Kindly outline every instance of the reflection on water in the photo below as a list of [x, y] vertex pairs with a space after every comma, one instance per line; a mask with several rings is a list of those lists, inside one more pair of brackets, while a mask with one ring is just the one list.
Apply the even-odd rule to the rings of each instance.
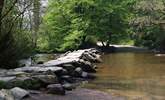
[[139, 95], [143, 98], [134, 100], [165, 100], [165, 57], [155, 56], [154, 54], [148, 53], [114, 53], [112, 54], [107, 54], [103, 55], [103, 60], [104, 62], [98, 65], [99, 67], [97, 75], [98, 77], [97, 79], [89, 83], [87, 87], [98, 89], [110, 92], [115, 93], [115, 92], [121, 95], [134, 97], [137, 95]]

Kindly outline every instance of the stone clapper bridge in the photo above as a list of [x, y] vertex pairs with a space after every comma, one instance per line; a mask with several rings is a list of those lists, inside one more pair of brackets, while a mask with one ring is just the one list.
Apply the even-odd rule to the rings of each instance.
[[[16, 98], [18, 100], [28, 95], [30, 93], [23, 89], [33, 89], [37, 90], [43, 88], [48, 93], [63, 95], [65, 94], [66, 90], [71, 90], [73, 89], [83, 81], [90, 79], [94, 79], [95, 77], [94, 72], [96, 72], [96, 68], [98, 68], [93, 64], [96, 63], [102, 62], [100, 53], [97, 49], [93, 48], [89, 49], [87, 49], [74, 51], [72, 52], [68, 52], [62, 55], [58, 58], [54, 60], [51, 60], [40, 65], [34, 66], [24, 67], [8, 70], [2, 70], [0, 73], [0, 88], [2, 89], [0, 92], [0, 100], [7, 100], [4, 98], [7, 98], [6, 95], [11, 95], [7, 97], [14, 98]], [[15, 100], [16, 99], [11, 99], [11, 100]]]

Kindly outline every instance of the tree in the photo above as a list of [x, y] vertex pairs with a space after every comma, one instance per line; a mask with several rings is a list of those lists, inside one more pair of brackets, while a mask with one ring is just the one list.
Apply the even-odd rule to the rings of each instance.
[[34, 21], [33, 28], [33, 32], [34, 30], [33, 35], [33, 39], [34, 49], [37, 45], [37, 38], [38, 36], [37, 35], [39, 30], [40, 20], [41, 22], [40, 17], [40, 0], [33, 0], [33, 23]]
[[1, 21], [2, 16], [2, 12], [4, 4], [4, 0], [0, 0], [0, 36], [1, 34], [1, 27], [2, 21], [1, 23], [2, 19]]
[[133, 21], [132, 22], [132, 26], [133, 24], [136, 35], [136, 45], [142, 45], [151, 48], [156, 48], [163, 51], [165, 50], [165, 44], [164, 46], [165, 40], [165, 20], [164, 11], [165, 7], [164, 0], [149, 0], [151, 1], [145, 0], [139, 0], [134, 7], [135, 8], [135, 12], [134, 12], [136, 16], [135, 17]]
[[44, 17], [44, 22], [43, 26], [45, 29], [43, 33], [44, 33], [45, 39], [39, 39], [48, 43], [48, 45], [43, 45], [46, 46], [52, 50], [58, 51], [71, 50], [76, 49], [83, 45], [84, 44], [89, 44], [88, 40], [92, 37], [96, 41], [100, 41], [105, 42], [107, 46], [113, 41], [118, 40], [112, 38], [118, 38], [118, 36], [122, 37], [120, 34], [127, 33], [127, 28], [126, 26], [128, 25], [127, 18], [128, 14], [127, 9], [128, 3], [133, 2], [130, 0], [127, 1], [115, 0], [65, 0], [61, 1], [59, 0], [50, 0], [49, 3], [48, 9], [46, 14]]
[[26, 0], [4, 0], [3, 5], [0, 10], [1, 10], [1, 25], [0, 30], [1, 28], [0, 39], [0, 60], [1, 68], [11, 68], [18, 67], [18, 62], [21, 58], [25, 57], [30, 53], [31, 49], [30, 50], [31, 44], [29, 40], [26, 24], [27, 23], [24, 23], [26, 18], [25, 14], [27, 10], [27, 8], [32, 4], [27, 3]]

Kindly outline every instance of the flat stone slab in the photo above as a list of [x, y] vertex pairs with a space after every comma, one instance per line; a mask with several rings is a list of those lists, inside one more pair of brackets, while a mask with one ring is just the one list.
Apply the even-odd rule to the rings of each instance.
[[55, 72], [60, 71], [64, 68], [60, 67], [24, 67], [20, 68], [16, 68], [15, 71], [29, 72], [43, 72], [50, 71]]
[[15, 79], [17, 77], [15, 76], [7, 76], [3, 77], [0, 77], [0, 81], [5, 82], [7, 82]]
[[64, 59], [60, 58], [62, 59], [53, 60], [49, 61], [44, 64], [44, 66], [57, 66], [63, 64], [68, 64], [73, 63], [79, 61], [79, 59]]
[[88, 52], [93, 49], [83, 49], [85, 50], [80, 50], [74, 51], [65, 55], [65, 56], [59, 58], [55, 60], [51, 60], [45, 63], [44, 62], [44, 66], [58, 66], [58, 65], [71, 63], [78, 62], [82, 56], [85, 52]]

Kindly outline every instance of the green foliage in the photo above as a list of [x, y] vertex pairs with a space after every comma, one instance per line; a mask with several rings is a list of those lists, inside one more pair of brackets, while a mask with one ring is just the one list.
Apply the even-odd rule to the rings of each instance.
[[130, 14], [128, 11], [128, 5], [134, 1], [132, 0], [123, 1], [119, 0], [67, 0], [62, 0], [64, 1], [56, 0], [49, 0], [49, 5], [46, 13], [43, 19], [43, 24], [41, 30], [42, 35], [40, 36], [39, 49], [45, 49], [52, 51], [60, 51], [71, 50], [79, 48], [82, 44], [86, 43], [88, 39], [88, 37], [95, 37], [95, 42], [100, 41], [107, 42], [111, 40], [111, 36], [108, 35], [110, 34], [114, 39], [115, 37], [114, 42], [118, 42], [120, 37], [120, 40], [124, 37], [129, 35], [126, 35], [128, 27], [128, 19], [130, 18]]
[[165, 49], [164, 40], [165, 42], [165, 25], [164, 18], [165, 18], [164, 14], [165, 4], [164, 0], [149, 0], [151, 1], [145, 0], [139, 0], [134, 7], [135, 8], [134, 13], [135, 13], [135, 17], [133, 21], [132, 22], [133, 27], [134, 25], [135, 38], [135, 45], [140, 45], [154, 49], [155, 48], [164, 51]]

